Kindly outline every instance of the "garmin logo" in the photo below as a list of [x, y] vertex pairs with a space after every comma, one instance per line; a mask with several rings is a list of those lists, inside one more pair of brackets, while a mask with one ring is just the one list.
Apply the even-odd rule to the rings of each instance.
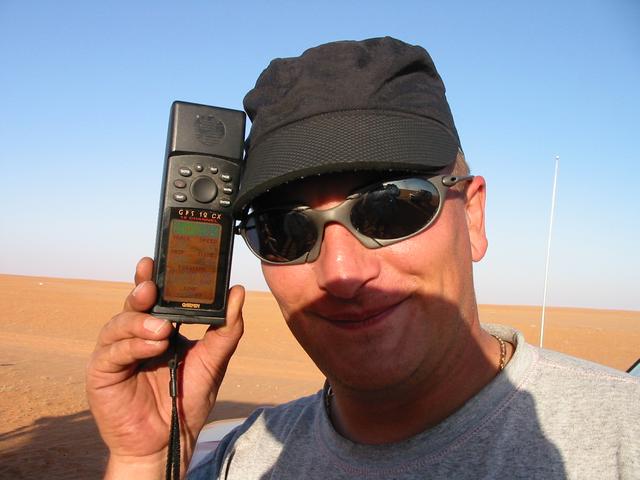
[[226, 133], [225, 125], [215, 115], [196, 115], [195, 124], [195, 134], [197, 139], [202, 143], [206, 145], [217, 145], [222, 141]]
[[201, 306], [201, 304], [197, 303], [193, 303], [183, 302], [181, 307], [195, 309], [199, 309]]

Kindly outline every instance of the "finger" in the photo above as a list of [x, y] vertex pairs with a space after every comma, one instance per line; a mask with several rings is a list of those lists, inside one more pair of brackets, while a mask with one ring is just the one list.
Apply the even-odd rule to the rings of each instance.
[[171, 323], [166, 320], [157, 318], [145, 313], [131, 312], [124, 312], [113, 317], [102, 329], [98, 337], [98, 345], [103, 346], [119, 342], [125, 339], [138, 338], [145, 340], [164, 340], [168, 338], [172, 331]]
[[123, 311], [128, 312], [130, 311], [135, 312], [145, 312], [151, 309], [155, 302], [157, 295], [157, 289], [153, 281], [147, 280], [138, 284], [127, 297], [123, 306]]
[[134, 275], [135, 282], [135, 286], [143, 282], [152, 278], [153, 266], [154, 264], [152, 259], [148, 257], [143, 257], [136, 266], [135, 277]]
[[[88, 371], [95, 374], [104, 373], [115, 373], [129, 371], [141, 361], [156, 357], [166, 351], [169, 345], [169, 340], [149, 340], [141, 338], [127, 338], [114, 343], [109, 344], [97, 349], [92, 356]], [[112, 381], [117, 382], [122, 379], [112, 379]], [[99, 387], [99, 385], [94, 385], [94, 387]]]

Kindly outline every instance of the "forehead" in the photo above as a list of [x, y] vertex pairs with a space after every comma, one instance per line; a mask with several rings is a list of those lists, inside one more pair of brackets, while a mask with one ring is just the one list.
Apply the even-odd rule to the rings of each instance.
[[359, 171], [361, 172], [351, 172], [324, 174], [300, 179], [280, 186], [262, 195], [252, 203], [262, 208], [274, 205], [293, 204], [300, 204], [311, 206], [331, 200], [343, 199], [356, 190], [380, 180], [392, 177], [388, 172]]

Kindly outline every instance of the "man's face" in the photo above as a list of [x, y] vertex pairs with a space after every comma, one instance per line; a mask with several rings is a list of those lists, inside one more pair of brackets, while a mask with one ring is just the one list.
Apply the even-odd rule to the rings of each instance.
[[[320, 256], [314, 262], [297, 265], [262, 265], [264, 275], [293, 334], [332, 384], [362, 391], [380, 390], [422, 381], [434, 372], [442, 370], [441, 362], [446, 361], [462, 331], [477, 321], [472, 278], [472, 260], [480, 260], [486, 249], [484, 230], [484, 180], [477, 176], [466, 188], [466, 194], [450, 189], [440, 216], [434, 224], [416, 236], [383, 248], [367, 249], [341, 224], [326, 224]], [[279, 190], [278, 196], [285, 204], [298, 203], [325, 210], [338, 204], [355, 189], [367, 183], [367, 175], [340, 174], [306, 180]]]

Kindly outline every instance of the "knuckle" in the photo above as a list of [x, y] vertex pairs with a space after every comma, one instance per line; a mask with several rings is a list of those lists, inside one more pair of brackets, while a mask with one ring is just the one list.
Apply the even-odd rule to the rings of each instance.
[[121, 340], [111, 345], [109, 349], [108, 361], [113, 365], [123, 366], [132, 363], [133, 356], [131, 354], [131, 349], [130, 340], [126, 339], [125, 340]]

